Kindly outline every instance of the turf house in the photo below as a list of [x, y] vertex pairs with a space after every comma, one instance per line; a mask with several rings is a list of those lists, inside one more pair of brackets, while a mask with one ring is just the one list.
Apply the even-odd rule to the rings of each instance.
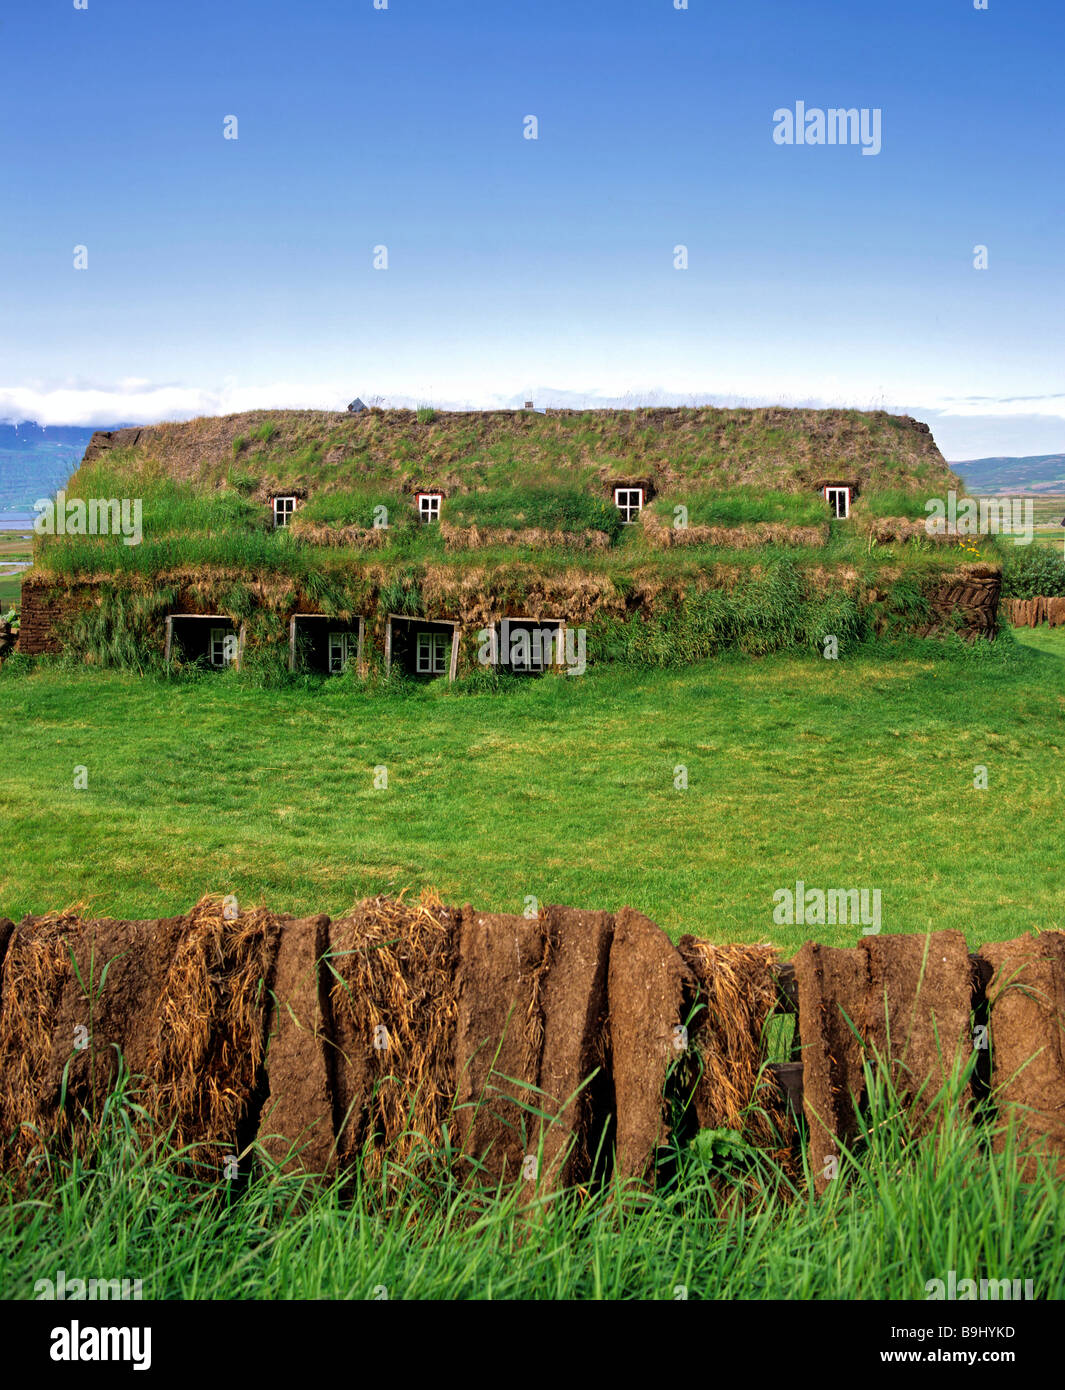
[[[29, 654], [64, 652], [90, 663], [225, 668], [421, 681], [576, 673], [601, 660], [676, 666], [730, 647], [756, 654], [790, 646], [837, 650], [880, 635], [960, 633], [969, 639], [994, 637], [1001, 580], [1000, 551], [992, 537], [929, 536], [924, 525], [929, 499], [964, 491], [923, 423], [881, 411], [711, 408], [577, 411], [412, 412], [365, 408], [346, 412], [267, 411], [96, 433], [66, 490], [66, 519], [34, 538], [34, 565], [23, 584], [19, 650]], [[105, 524], [132, 509], [143, 519], [136, 538]]]

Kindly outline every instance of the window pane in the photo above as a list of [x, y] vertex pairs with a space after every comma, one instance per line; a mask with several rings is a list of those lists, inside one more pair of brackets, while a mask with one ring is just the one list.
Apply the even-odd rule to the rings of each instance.
[[631, 523], [637, 519], [642, 506], [642, 489], [634, 488], [615, 488], [615, 501], [621, 514], [624, 523]]
[[848, 488], [826, 488], [826, 494], [833, 516], [837, 518], [845, 518], [848, 514]]

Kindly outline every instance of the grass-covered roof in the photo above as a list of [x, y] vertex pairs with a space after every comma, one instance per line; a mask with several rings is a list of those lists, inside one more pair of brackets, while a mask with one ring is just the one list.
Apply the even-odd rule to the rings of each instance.
[[959, 486], [924, 423], [882, 411], [791, 409], [782, 407], [724, 409], [708, 408], [635, 410], [438, 412], [430, 409], [362, 412], [257, 411], [96, 435], [85, 454], [87, 463], [114, 449], [132, 448], [137, 459], [176, 480], [213, 486], [243, 479], [257, 490], [295, 486], [333, 491], [370, 482], [405, 487], [421, 484], [452, 489], [592, 483], [614, 475], [652, 475], [660, 489], [682, 485], [719, 489], [743, 485], [762, 490], [803, 491], [836, 476], [853, 478], [862, 487], [939, 490]]
[[[486, 571], [525, 565], [544, 573], [578, 570], [603, 576], [728, 577], [729, 568], [762, 566], [782, 552], [798, 566], [866, 568], [873, 560], [872, 526], [882, 517], [922, 518], [925, 498], [960, 487], [924, 424], [880, 411], [704, 408], [621, 411], [496, 412], [368, 411], [358, 414], [300, 411], [256, 412], [96, 434], [67, 490], [70, 497], [139, 497], [143, 505], [143, 541], [131, 547], [114, 537], [54, 536], [37, 541], [38, 570], [84, 578], [125, 574], [172, 579], [207, 569], [245, 577], [274, 571], [299, 582], [310, 576], [405, 568], [413, 564]], [[977, 555], [900, 536], [895, 547], [878, 538], [874, 567], [901, 560], [936, 569]], [[614, 479], [648, 479], [654, 491], [639, 525], [623, 526], [608, 487]], [[856, 489], [851, 522], [834, 523], [818, 487], [826, 481], [850, 481]], [[439, 526], [420, 526], [412, 498], [416, 488], [439, 488], [445, 495]], [[299, 508], [286, 530], [275, 532], [268, 498], [284, 491], [299, 494]]]

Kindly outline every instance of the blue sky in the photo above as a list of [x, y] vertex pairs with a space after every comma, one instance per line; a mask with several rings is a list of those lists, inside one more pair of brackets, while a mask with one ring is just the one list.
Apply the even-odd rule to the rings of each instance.
[[[947, 456], [1065, 451], [1061, 55], [1065, 48], [1065, 9], [1058, 0], [989, 0], [986, 12], [966, 0], [691, 1], [679, 11], [672, 0], [390, 0], [383, 11], [370, 0], [197, 0], [147, 5], [141, 0], [25, 0], [0, 12], [6, 75], [0, 92], [0, 164], [5, 190], [0, 232], [0, 418], [83, 424], [149, 420], [264, 406], [343, 406], [351, 397], [449, 405], [675, 402], [823, 402], [905, 409], [929, 421]], [[881, 111], [882, 148], [774, 144], [774, 111], [807, 105]], [[988, 269], [973, 269], [974, 246], [988, 246]], [[376, 245], [388, 246], [388, 270], [373, 269]], [[539, 139], [523, 138], [525, 116], [538, 117]], [[674, 269], [674, 246], [687, 246], [688, 269]], [[72, 267], [77, 245], [87, 247], [87, 269]], [[233, 114], [239, 138], [222, 137]]]

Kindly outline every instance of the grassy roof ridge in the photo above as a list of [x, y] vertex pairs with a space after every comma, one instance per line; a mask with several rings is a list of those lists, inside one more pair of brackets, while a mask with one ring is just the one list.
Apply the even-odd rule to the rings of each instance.
[[284, 486], [322, 492], [376, 484], [394, 487], [438, 486], [453, 491], [520, 486], [600, 488], [613, 477], [654, 478], [657, 490], [751, 486], [798, 493], [827, 481], [853, 481], [863, 488], [923, 489], [932, 496], [960, 486], [924, 422], [880, 410], [822, 409], [770, 406], [753, 408], [647, 407], [628, 410], [452, 411], [372, 409], [359, 414], [304, 410], [259, 410], [94, 434], [82, 464], [102, 461], [207, 488], [238, 486], [257, 497]]

